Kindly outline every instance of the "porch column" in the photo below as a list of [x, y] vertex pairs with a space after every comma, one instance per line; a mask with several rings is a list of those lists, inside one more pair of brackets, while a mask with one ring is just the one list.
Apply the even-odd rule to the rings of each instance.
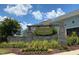
[[61, 44], [66, 44], [66, 35], [65, 31], [66, 33], [65, 29], [64, 24], [61, 24], [59, 27], [59, 31], [58, 35], [59, 41]]
[[28, 26], [28, 36], [29, 40], [32, 40], [32, 37], [31, 26]]

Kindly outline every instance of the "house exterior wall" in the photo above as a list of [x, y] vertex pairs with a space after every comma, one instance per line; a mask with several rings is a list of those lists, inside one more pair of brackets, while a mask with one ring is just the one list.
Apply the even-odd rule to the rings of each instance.
[[62, 20], [64, 21], [60, 21], [60, 25], [62, 22], [64, 24], [65, 32], [66, 37], [67, 35], [67, 29], [79, 27], [79, 15], [78, 15], [68, 18]]
[[[59, 25], [62, 25], [63, 24], [64, 27], [62, 32], [62, 27], [59, 26], [59, 27], [56, 27], [58, 31], [58, 36], [60, 41], [61, 40], [62, 41], [63, 40], [63, 42], [65, 42], [65, 40], [63, 38], [67, 38], [67, 29], [70, 29], [70, 28], [76, 28], [76, 27], [79, 27], [79, 15], [76, 15], [76, 16], [70, 17], [70, 18], [62, 19], [60, 21], [54, 24], [59, 24]], [[63, 35], [65, 35], [63, 36]], [[62, 37], [64, 37], [62, 38]], [[54, 23], [54, 22], [53, 22]], [[65, 30], [64, 29], [65, 29]], [[64, 32], [64, 33], [63, 32]], [[62, 34], [63, 33], [63, 34]], [[61, 39], [62, 38], [62, 39]]]
[[65, 28], [66, 29], [72, 28], [79, 27], [79, 15], [78, 15], [76, 16], [75, 16], [68, 18], [63, 21]]

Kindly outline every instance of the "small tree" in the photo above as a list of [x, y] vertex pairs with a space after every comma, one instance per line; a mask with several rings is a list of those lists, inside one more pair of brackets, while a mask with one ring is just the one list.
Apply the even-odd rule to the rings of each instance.
[[7, 38], [8, 36], [12, 36], [21, 28], [19, 23], [17, 21], [10, 18], [5, 18], [5, 20], [1, 22], [0, 27], [0, 36], [2, 37], [2, 41], [8, 41]]

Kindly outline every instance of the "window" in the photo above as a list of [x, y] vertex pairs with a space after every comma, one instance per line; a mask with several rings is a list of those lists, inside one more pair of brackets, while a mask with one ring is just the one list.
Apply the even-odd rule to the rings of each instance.
[[74, 24], [75, 22], [73, 19], [72, 23]]

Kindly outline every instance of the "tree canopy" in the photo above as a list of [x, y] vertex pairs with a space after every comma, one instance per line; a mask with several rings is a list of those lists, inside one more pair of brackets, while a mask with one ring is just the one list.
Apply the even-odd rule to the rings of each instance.
[[5, 18], [4, 21], [3, 20], [0, 24], [0, 37], [6, 37], [7, 38], [9, 36], [13, 36], [15, 33], [16, 35], [16, 33], [21, 27], [19, 23], [15, 20], [10, 18]]

